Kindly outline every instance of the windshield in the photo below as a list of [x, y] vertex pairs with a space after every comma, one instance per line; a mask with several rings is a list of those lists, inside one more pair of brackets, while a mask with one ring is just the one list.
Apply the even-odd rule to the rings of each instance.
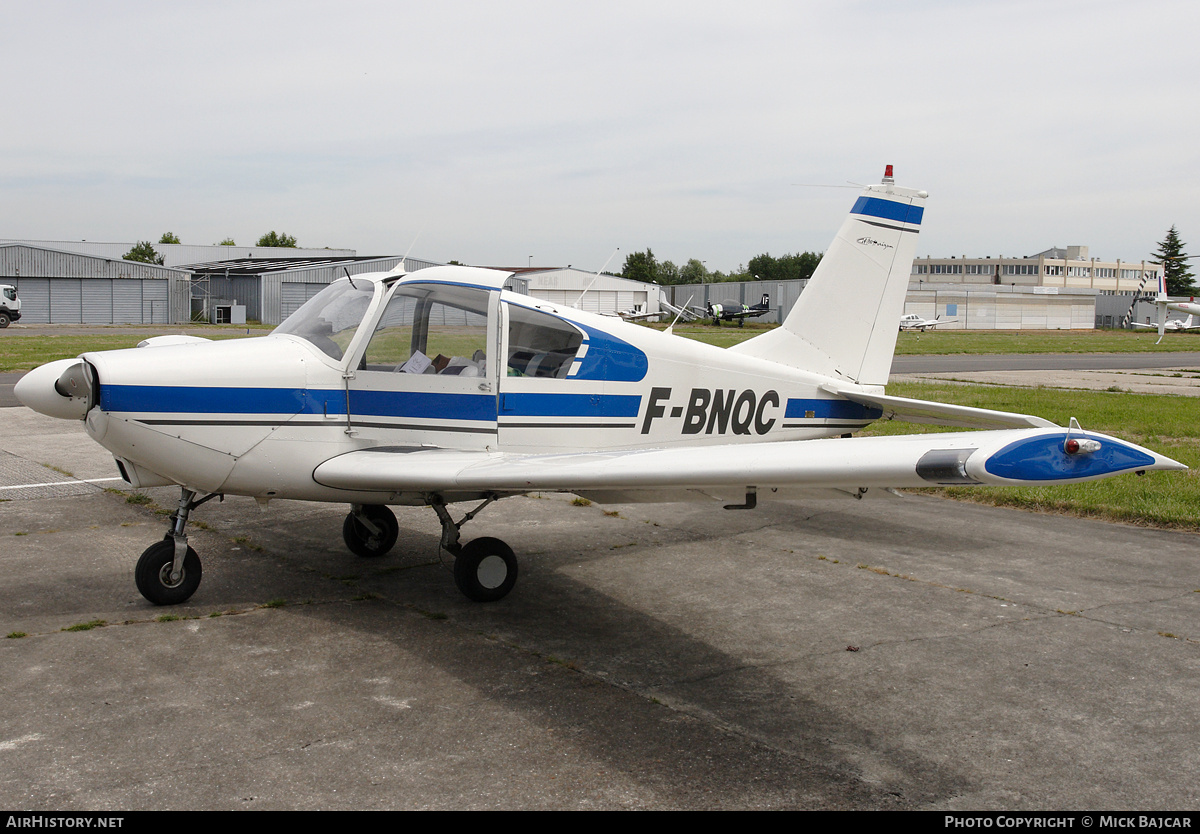
[[360, 280], [353, 284], [347, 279], [340, 279], [328, 286], [308, 301], [272, 332], [276, 334], [289, 334], [305, 339], [335, 360], [341, 360], [345, 350], [353, 338], [366, 312], [374, 293], [375, 285], [369, 281]]

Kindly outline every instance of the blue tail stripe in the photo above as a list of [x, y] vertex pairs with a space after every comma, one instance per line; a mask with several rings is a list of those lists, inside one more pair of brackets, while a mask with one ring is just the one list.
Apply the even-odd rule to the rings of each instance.
[[860, 196], [853, 207], [851, 213], [915, 225], [920, 225], [923, 215], [923, 208], [905, 203], [872, 197]]

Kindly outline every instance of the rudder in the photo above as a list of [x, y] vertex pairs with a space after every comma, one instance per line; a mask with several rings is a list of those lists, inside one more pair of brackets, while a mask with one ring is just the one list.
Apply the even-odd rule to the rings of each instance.
[[865, 188], [781, 327], [729, 349], [861, 385], [885, 385], [889, 374], [924, 209], [926, 192], [895, 186], [889, 165], [882, 183]]

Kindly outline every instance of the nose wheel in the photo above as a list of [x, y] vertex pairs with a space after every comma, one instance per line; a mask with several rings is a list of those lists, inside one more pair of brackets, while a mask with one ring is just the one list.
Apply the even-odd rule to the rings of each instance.
[[172, 537], [152, 545], [143, 552], [135, 569], [135, 582], [139, 591], [147, 600], [156, 605], [173, 605], [183, 603], [192, 596], [201, 582], [202, 568], [200, 560], [195, 550], [187, 545], [182, 567], [178, 576], [174, 576], [175, 543]]
[[198, 588], [202, 577], [202, 565], [197, 553], [188, 543], [186, 527], [190, 512], [213, 498], [224, 498], [218, 494], [210, 494], [196, 501], [195, 492], [184, 488], [175, 513], [170, 518], [170, 526], [164, 539], [152, 545], [142, 553], [135, 568], [135, 584], [145, 599], [156, 605], [176, 605], [187, 601]]

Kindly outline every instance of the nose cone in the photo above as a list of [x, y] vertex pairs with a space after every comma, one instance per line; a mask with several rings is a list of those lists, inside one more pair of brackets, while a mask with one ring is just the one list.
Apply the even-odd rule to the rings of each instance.
[[82, 420], [91, 406], [91, 387], [88, 383], [86, 366], [82, 359], [75, 358], [52, 362], [30, 371], [15, 384], [14, 393], [18, 400], [27, 407], [46, 415], [64, 419]]

